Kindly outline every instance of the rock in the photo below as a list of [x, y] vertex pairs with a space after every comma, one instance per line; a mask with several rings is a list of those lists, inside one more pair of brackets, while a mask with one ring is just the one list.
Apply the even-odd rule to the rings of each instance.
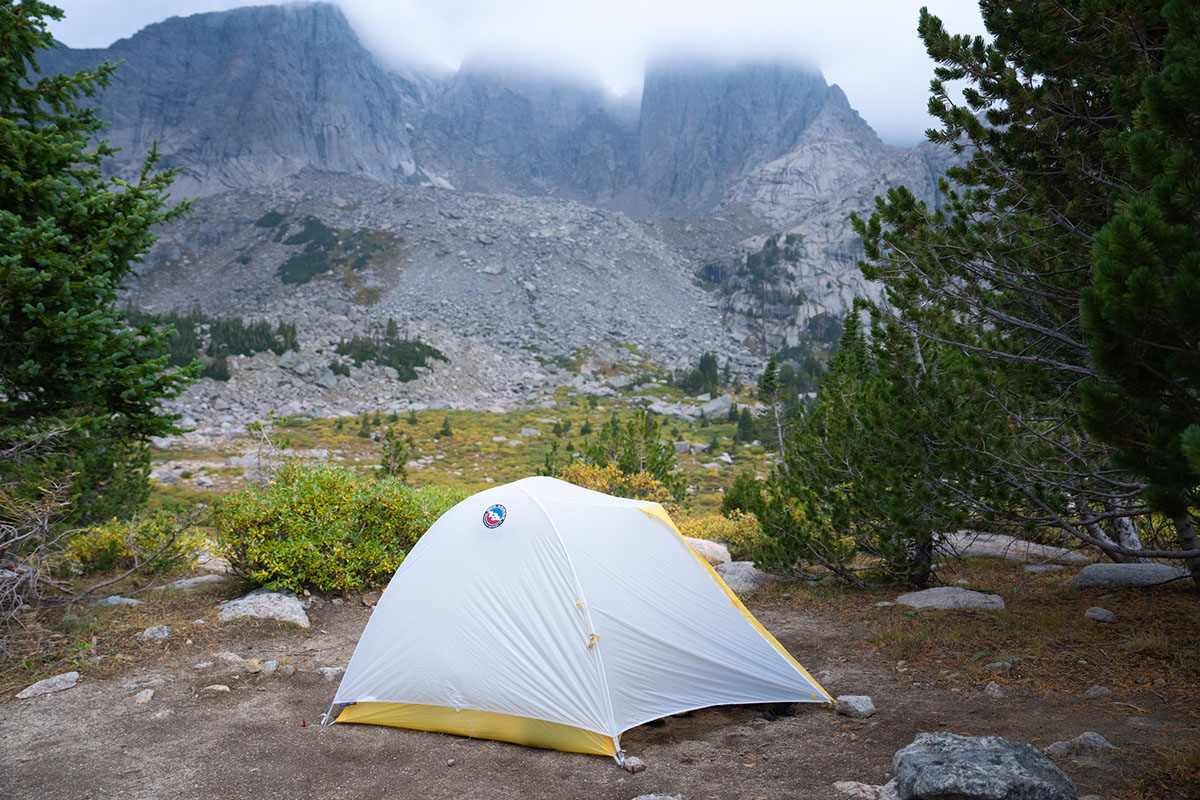
[[296, 670], [294, 666], [289, 664], [283, 664], [278, 667], [278, 671], [280, 675], [286, 676], [290, 676], [294, 674]]
[[153, 719], [161, 720], [172, 717], [175, 713], [173, 709], [168, 708], [164, 708], [155, 712], [152, 716]]
[[339, 679], [345, 672], [345, 667], [322, 667], [317, 670], [327, 681], [334, 681]]
[[172, 638], [172, 629], [166, 625], [151, 626], [135, 636], [138, 641], [149, 643], [166, 641]]
[[1070, 585], [1074, 588], [1084, 588], [1096, 586], [1144, 585], [1151, 585], [1187, 577], [1189, 573], [1185, 568], [1155, 563], [1135, 563], [1121, 564], [1091, 564], [1085, 567], [1071, 580]]
[[203, 687], [201, 690], [202, 692], [219, 693], [227, 693], [231, 691], [229, 686], [222, 684], [214, 684]]
[[1058, 564], [1026, 564], [1023, 569], [1026, 573], [1040, 573], [1065, 570], [1068, 567]]
[[971, 737], [948, 733], [921, 733], [907, 746], [894, 755], [893, 764], [899, 799], [904, 800], [975, 800], [1075, 800], [1076, 790], [1072, 781], [1055, 765], [1028, 745], [993, 736]]
[[687, 800], [687, 796], [680, 794], [673, 795], [655, 794], [645, 794], [631, 799], [634, 800]]
[[874, 607], [882, 608], [893, 607], [897, 604], [889, 601], [882, 601], [874, 604]]
[[278, 660], [265, 660], [259, 666], [260, 673], [266, 676], [273, 675], [279, 668]]
[[633, 375], [618, 375], [608, 378], [605, 382], [606, 385], [614, 389], [618, 390], [626, 388], [637, 382], [637, 377]]
[[214, 665], [214, 662], [209, 660], [204, 660], [197, 663], [193, 665], [193, 669], [202, 670], [210, 668]]
[[100, 606], [133, 606], [145, 604], [140, 600], [117, 595], [119, 596], [110, 596], [97, 600], [96, 604]]
[[209, 574], [200, 576], [177, 580], [158, 588], [163, 589], [172, 589], [184, 591], [189, 591], [196, 588], [210, 585], [223, 583], [227, 580], [226, 576], [219, 574]]
[[717, 456], [717, 461], [721, 462], [727, 465], [732, 465], [734, 462], [733, 458], [727, 453], [723, 453], [719, 456]]
[[1024, 562], [1062, 561], [1068, 563], [1088, 563], [1091, 559], [1084, 555], [1065, 548], [1042, 545], [1022, 540], [1003, 534], [995, 534], [966, 531], [959, 531], [946, 537], [946, 545], [956, 555], [962, 558], [977, 557], [1001, 558], [1013, 561]]
[[236, 653], [230, 652], [221, 652], [219, 653], [214, 653], [212, 657], [228, 664], [240, 667], [245, 663], [245, 659]]
[[518, 435], [521, 437], [537, 437], [541, 436], [540, 430], [526, 427], [523, 427]]
[[144, 689], [137, 694], [135, 698], [135, 705], [144, 705], [150, 702], [155, 693], [154, 689]]
[[997, 595], [966, 590], [959, 587], [948, 587], [942, 586], [904, 594], [898, 597], [895, 602], [920, 609], [944, 609], [977, 608], [999, 610], [1005, 607], [1003, 600]]
[[732, 562], [731, 556], [726, 546], [718, 542], [690, 537], [684, 537], [688, 544], [711, 565], [715, 566], [720, 564]]
[[227, 621], [240, 617], [253, 617], [274, 619], [295, 624], [308, 629], [310, 623], [301, 602], [294, 594], [263, 589], [258, 589], [240, 598], [223, 603], [220, 607], [219, 616], [220, 621]]
[[1096, 699], [1112, 696], [1113, 692], [1112, 690], [1106, 687], [1098, 685], [1094, 685], [1084, 692], [1084, 695], [1089, 698]]
[[724, 420], [727, 416], [733, 404], [733, 395], [725, 394], [710, 401], [701, 406], [700, 410], [704, 417], [710, 420]]
[[683, 441], [672, 442], [676, 453], [677, 454], [685, 454], [689, 452], [691, 446], [689, 442]]
[[844, 794], [848, 795], [849, 800], [898, 800], [895, 779], [884, 785], [873, 785], [852, 781], [842, 781], [836, 782], [832, 785], [833, 789]]
[[727, 563], [718, 564], [714, 568], [731, 590], [737, 593], [741, 593], [753, 591], [765, 585], [780, 580], [777, 576], [758, 570], [751, 561], [731, 561]]
[[448, 767], [452, 767], [456, 765], [456, 760], [452, 758], [448, 759], [447, 758], [446, 764]]
[[837, 697], [835, 709], [838, 713], [852, 718], [865, 719], [875, 714], [876, 710], [870, 696], [841, 695]]
[[1084, 617], [1094, 621], [1106, 623], [1117, 623], [1117, 616], [1111, 611], [1101, 607], [1090, 607], [1085, 612]]
[[251, 659], [246, 659], [243, 664], [243, 668], [247, 673], [254, 674], [261, 672], [261, 665], [258, 659]]
[[75, 671], [65, 672], [37, 682], [27, 687], [15, 696], [19, 699], [28, 699], [72, 688], [76, 685], [79, 678], [79, 673]]
[[635, 757], [627, 757], [625, 760], [625, 768], [627, 773], [634, 774], [646, 770], [646, 763], [639, 758]]
[[193, 483], [198, 486], [206, 488], [210, 488], [215, 485], [213, 479], [206, 476], [199, 476], [194, 479]]
[[1095, 732], [1087, 731], [1069, 741], [1057, 741], [1044, 748], [1044, 752], [1054, 758], [1064, 758], [1074, 753], [1085, 751], [1099, 751], [1109, 749], [1117, 749], [1101, 735]]
[[984, 693], [988, 696], [994, 699], [1001, 699], [1005, 697], [1006, 693], [1000, 685], [994, 681], [990, 681], [984, 689]]

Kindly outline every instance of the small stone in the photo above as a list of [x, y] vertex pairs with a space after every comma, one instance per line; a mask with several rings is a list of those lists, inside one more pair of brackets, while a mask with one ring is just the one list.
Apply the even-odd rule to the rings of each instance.
[[453, 758], [449, 758], [451, 759], [447, 759], [446, 764], [449, 768], [455, 766], [456, 762], [457, 761]]
[[109, 596], [96, 601], [97, 606], [134, 606], [144, 604], [144, 601], [121, 596]]
[[1086, 697], [1095, 699], [1107, 697], [1111, 696], [1113, 694], [1112, 690], [1106, 687], [1098, 685], [1093, 685], [1084, 693]]
[[214, 662], [210, 660], [205, 660], [196, 663], [193, 668], [198, 670], [202, 670], [210, 668], [213, 666]]
[[888, 601], [882, 601], [874, 604], [874, 607], [882, 608], [895, 607], [896, 603]]
[[279, 665], [277, 660], [269, 660], [261, 662], [260, 669], [261, 674], [268, 676], [273, 675], [278, 670]]
[[247, 672], [253, 674], [261, 672], [261, 666], [258, 659], [247, 659], [243, 664], [243, 668]]
[[975, 608], [1001, 610], [1006, 608], [1002, 598], [998, 595], [966, 590], [959, 587], [942, 586], [904, 594], [898, 597], [896, 602], [919, 609], [946, 609]]
[[174, 715], [174, 710], [169, 708], [164, 708], [155, 712], [152, 716], [153, 719], [166, 719]]
[[201, 691], [216, 693], [227, 693], [231, 691], [229, 686], [222, 684], [212, 684], [214, 685], [205, 686]]
[[1041, 573], [1065, 570], [1067, 567], [1063, 565], [1053, 564], [1032, 564], [1023, 566], [1024, 571], [1028, 573]]
[[634, 774], [645, 770], [647, 765], [640, 758], [634, 757], [627, 757], [625, 760], [625, 768], [627, 773]]
[[75, 686], [80, 676], [76, 671], [66, 672], [34, 683], [16, 695], [16, 699], [28, 699], [72, 688]]
[[1000, 685], [994, 681], [990, 681], [984, 689], [984, 693], [988, 696], [994, 699], [1000, 699], [1005, 697], [1006, 693]]
[[877, 713], [870, 696], [858, 696], [844, 695], [836, 698], [835, 710], [840, 714], [854, 718], [865, 719]]
[[197, 626], [206, 624], [206, 620], [199, 618], [201, 619], [196, 619], [191, 622], [191, 624]]
[[152, 626], [144, 630], [135, 637], [139, 641], [149, 643], [166, 641], [172, 638], [172, 630], [170, 626], [164, 625]]
[[1118, 749], [1106, 739], [1098, 733], [1091, 731], [1086, 731], [1077, 737], [1071, 742], [1079, 748], [1093, 750]]
[[152, 699], [155, 693], [154, 689], [144, 689], [135, 696], [135, 704], [140, 705], [145, 705]]
[[327, 681], [334, 681], [338, 679], [345, 673], [345, 667], [321, 667], [318, 670]]
[[244, 658], [237, 654], [232, 652], [219, 652], [212, 655], [214, 659], [222, 661], [228, 664], [239, 666], [245, 662]]
[[1090, 607], [1085, 612], [1084, 616], [1088, 619], [1099, 622], [1108, 623], [1113, 623], [1117, 622], [1117, 617], [1112, 611], [1099, 607]]
[[289, 664], [284, 664], [279, 666], [278, 671], [280, 675], [286, 676], [290, 676], [294, 674], [296, 670], [294, 666]]
[[251, 617], [270, 618], [292, 623], [308, 629], [310, 623], [300, 601], [295, 594], [259, 589], [240, 598], [223, 603], [220, 608], [219, 617], [220, 621], [227, 621], [241, 617]]

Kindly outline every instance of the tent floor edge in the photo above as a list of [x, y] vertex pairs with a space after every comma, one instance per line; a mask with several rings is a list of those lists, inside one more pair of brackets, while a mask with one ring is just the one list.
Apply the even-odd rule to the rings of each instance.
[[388, 702], [359, 702], [343, 708], [335, 720], [340, 723], [360, 723], [452, 734], [473, 738], [489, 739], [548, 749], [617, 757], [619, 746], [617, 737], [565, 724], [494, 712], [430, 705]]

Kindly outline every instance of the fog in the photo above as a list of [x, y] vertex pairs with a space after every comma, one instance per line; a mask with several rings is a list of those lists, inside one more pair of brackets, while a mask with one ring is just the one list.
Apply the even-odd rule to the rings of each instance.
[[[604, 84], [616, 94], [639, 93], [645, 64], [654, 58], [683, 57], [722, 61], [778, 59], [817, 66], [829, 82], [840, 85], [854, 106], [884, 140], [897, 145], [914, 145], [933, 122], [925, 111], [933, 65], [915, 32], [920, 8], [924, 5], [943, 20], [952, 33], [984, 34], [976, 0], [612, 0], [340, 0], [340, 6], [364, 43], [384, 61], [394, 65], [427, 64], [456, 69], [465, 59], [510, 64]], [[58, 0], [67, 17], [50, 27], [55, 36], [71, 47], [102, 47], [166, 17], [220, 10], [251, 4], [224, 0]]]

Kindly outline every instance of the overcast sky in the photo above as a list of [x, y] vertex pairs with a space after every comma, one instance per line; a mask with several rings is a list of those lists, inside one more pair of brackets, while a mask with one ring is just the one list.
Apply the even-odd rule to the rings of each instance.
[[[726, 59], [777, 57], [816, 64], [829, 82], [842, 86], [852, 104], [886, 141], [899, 145], [916, 144], [933, 121], [924, 113], [933, 66], [915, 32], [920, 7], [927, 6], [955, 33], [984, 34], [977, 0], [339, 0], [339, 4], [367, 46], [390, 62], [432, 62], [455, 68], [468, 55], [523, 61], [577, 76], [592, 76], [619, 93], [639, 90], [646, 57], [672, 52]], [[51, 28], [56, 37], [71, 47], [104, 47], [166, 17], [260, 4], [234, 0], [51, 0], [66, 12], [66, 18]]]

